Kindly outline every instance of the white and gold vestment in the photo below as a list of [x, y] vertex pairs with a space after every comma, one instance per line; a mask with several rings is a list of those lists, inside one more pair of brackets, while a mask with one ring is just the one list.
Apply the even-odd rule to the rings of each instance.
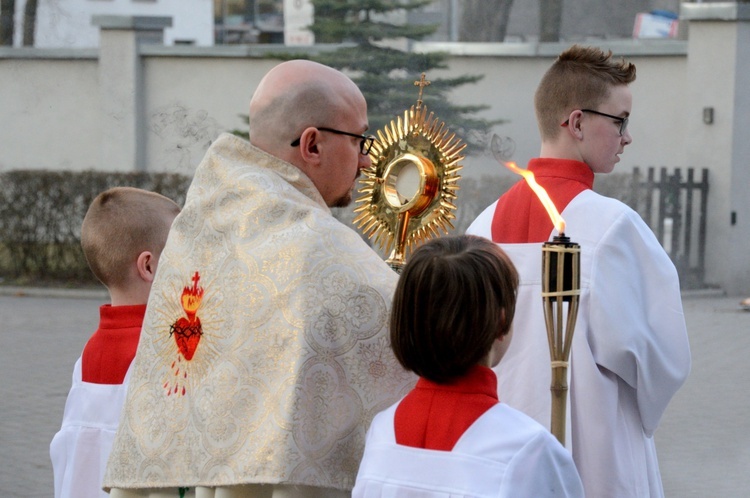
[[388, 313], [397, 276], [357, 234], [336, 220], [309, 178], [295, 167], [256, 148], [246, 141], [225, 133], [213, 143], [196, 172], [183, 209], [175, 221], [160, 260], [149, 302], [126, 403], [103, 485], [108, 488], [222, 487], [256, 483], [311, 486], [346, 491], [352, 489], [363, 449], [365, 433], [374, 415], [395, 402], [411, 388], [416, 378], [402, 370], [391, 352], [387, 332]]

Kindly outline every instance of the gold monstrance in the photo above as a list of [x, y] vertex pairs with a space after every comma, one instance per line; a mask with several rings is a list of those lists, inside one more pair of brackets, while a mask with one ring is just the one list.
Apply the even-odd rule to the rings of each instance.
[[399, 117], [377, 132], [378, 139], [370, 151], [371, 166], [364, 170], [359, 193], [364, 194], [356, 201], [359, 205], [354, 211], [357, 215], [353, 221], [362, 232], [375, 240], [385, 252], [392, 251], [386, 262], [399, 273], [405, 263], [406, 253], [416, 245], [434, 236], [439, 236], [439, 227], [448, 234], [448, 228], [454, 228], [450, 221], [455, 218], [453, 211], [457, 208], [453, 202], [457, 197], [460, 162], [464, 157], [460, 155], [466, 145], [446, 128], [444, 123], [431, 112], [428, 117], [426, 106], [422, 105], [422, 95], [424, 87], [430, 84], [423, 72], [420, 80], [414, 83], [420, 87], [417, 104], [404, 112], [403, 119]]
[[542, 245], [542, 295], [544, 314], [549, 346], [552, 372], [550, 389], [551, 393], [551, 418], [550, 431], [565, 446], [568, 385], [567, 376], [570, 354], [577, 316], [580, 294], [580, 246], [565, 235], [565, 223], [545, 190], [535, 181], [533, 173], [519, 168], [513, 162], [505, 162], [501, 151], [501, 139], [494, 135], [491, 146], [496, 160], [518, 174], [522, 175], [544, 206], [559, 234]]

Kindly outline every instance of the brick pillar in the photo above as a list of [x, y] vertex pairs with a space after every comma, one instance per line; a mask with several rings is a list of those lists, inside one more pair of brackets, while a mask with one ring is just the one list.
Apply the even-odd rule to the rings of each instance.
[[706, 282], [719, 284], [730, 295], [750, 295], [750, 139], [748, 133], [750, 129], [750, 4], [731, 2], [715, 3], [682, 3], [681, 8], [681, 20], [688, 23], [687, 89], [685, 107], [686, 153], [691, 162], [689, 166], [699, 167], [710, 166], [706, 256]]
[[102, 125], [101, 162], [102, 168], [118, 171], [146, 171], [145, 156], [146, 124], [144, 115], [143, 66], [139, 49], [142, 44], [163, 44], [164, 29], [172, 25], [171, 17], [105, 16], [93, 16], [92, 23], [100, 28], [99, 63], [99, 83], [101, 99]]

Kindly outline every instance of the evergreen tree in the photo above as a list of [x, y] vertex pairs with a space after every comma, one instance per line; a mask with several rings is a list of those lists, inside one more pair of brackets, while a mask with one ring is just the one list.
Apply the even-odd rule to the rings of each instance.
[[13, 46], [14, 28], [15, 4], [15, 0], [0, 0], [0, 46]]
[[309, 28], [315, 35], [317, 43], [342, 43], [347, 44], [336, 50], [313, 55], [311, 59], [344, 71], [351, 75], [363, 93], [368, 103], [368, 114], [371, 130], [378, 130], [416, 103], [419, 89], [413, 85], [424, 71], [431, 84], [424, 90], [423, 103], [454, 132], [469, 144], [467, 153], [482, 147], [491, 125], [498, 123], [481, 119], [473, 115], [489, 106], [483, 105], [452, 105], [447, 94], [456, 87], [477, 82], [483, 75], [465, 75], [453, 78], [436, 78], [430, 71], [447, 68], [448, 55], [444, 53], [415, 53], [402, 51], [388, 46], [383, 41], [401, 39], [420, 40], [434, 32], [438, 27], [429, 25], [417, 25], [394, 22], [395, 14], [418, 9], [433, 2], [430, 0], [312, 0], [315, 14], [314, 22]]

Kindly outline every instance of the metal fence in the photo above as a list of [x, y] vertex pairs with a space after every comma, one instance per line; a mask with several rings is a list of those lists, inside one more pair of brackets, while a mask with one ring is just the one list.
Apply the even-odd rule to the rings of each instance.
[[658, 179], [656, 177], [656, 168], [650, 166], [644, 179], [640, 169], [636, 167], [633, 174], [634, 201], [636, 209], [653, 231], [677, 268], [683, 289], [692, 289], [704, 287], [705, 267], [707, 200], [709, 185], [707, 168], [700, 169], [700, 180], [696, 180], [696, 170], [689, 167], [685, 178], [681, 169], [677, 168], [669, 174], [666, 167], [660, 167]]

